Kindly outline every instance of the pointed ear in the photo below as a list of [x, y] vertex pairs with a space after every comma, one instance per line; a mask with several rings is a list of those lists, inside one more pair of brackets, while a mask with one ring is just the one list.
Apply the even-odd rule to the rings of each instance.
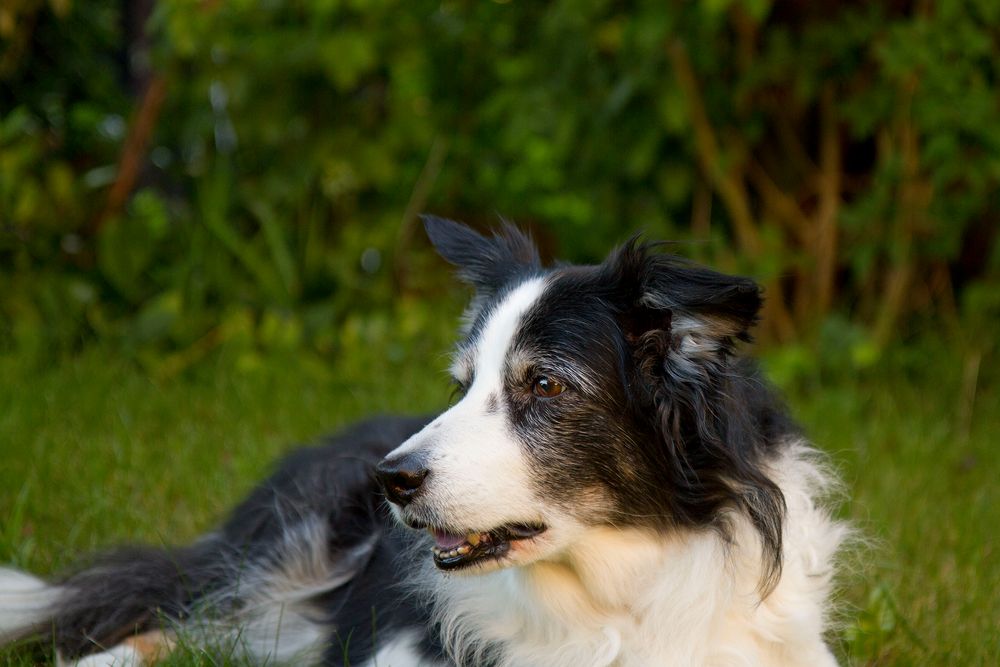
[[628, 337], [636, 341], [655, 333], [663, 345], [670, 347], [660, 351], [665, 355], [694, 358], [698, 357], [720, 359], [731, 350], [736, 340], [750, 340], [749, 330], [756, 323], [762, 300], [760, 287], [752, 279], [723, 274], [672, 255], [653, 253], [657, 244], [643, 244], [634, 238], [609, 256], [604, 265], [623, 290], [625, 306], [622, 323]]
[[480, 294], [494, 292], [519, 274], [536, 271], [541, 268], [538, 252], [530, 238], [510, 223], [504, 222], [502, 229], [490, 237], [483, 236], [464, 224], [430, 215], [422, 215], [422, 220], [432, 245], [445, 260], [459, 268], [459, 277], [475, 286]]

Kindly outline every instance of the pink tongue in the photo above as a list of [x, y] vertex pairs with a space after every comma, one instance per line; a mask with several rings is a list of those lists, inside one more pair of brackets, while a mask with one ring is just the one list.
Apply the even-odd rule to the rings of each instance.
[[432, 532], [436, 545], [440, 548], [445, 549], [449, 549], [462, 545], [466, 540], [466, 536], [451, 534], [445, 532], [434, 530]]

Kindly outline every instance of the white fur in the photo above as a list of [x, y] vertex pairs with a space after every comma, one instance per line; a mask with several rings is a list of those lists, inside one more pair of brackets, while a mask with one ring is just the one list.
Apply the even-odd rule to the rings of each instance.
[[122, 644], [116, 646], [109, 650], [89, 655], [74, 661], [70, 661], [57, 656], [57, 667], [143, 667], [146, 663], [138, 651], [130, 646]]
[[628, 529], [599, 528], [587, 530], [556, 558], [547, 558], [519, 568], [509, 568], [476, 577], [456, 577], [428, 571], [436, 596], [436, 614], [455, 657], [481, 663], [487, 646], [505, 645], [503, 655], [491, 655], [501, 667], [580, 667], [585, 666], [646, 667], [742, 665], [768, 667], [836, 665], [823, 639], [836, 550], [848, 532], [844, 526], [834, 521], [817, 500], [827, 489], [828, 479], [809, 448], [794, 442], [774, 467], [774, 476], [786, 497], [788, 513], [784, 536], [784, 568], [777, 586], [762, 602], [757, 591], [762, 570], [756, 533], [744, 519], [734, 516], [734, 541], [728, 544], [713, 530], [680, 530], [669, 536]]
[[[438, 514], [451, 518], [455, 528], [487, 530], [507, 522], [540, 520], [538, 499], [534, 497], [522, 451], [509, 429], [504, 411], [487, 409], [491, 398], [503, 406], [503, 377], [513, 338], [524, 315], [544, 291], [544, 279], [532, 279], [518, 286], [493, 310], [484, 326], [474, 349], [456, 359], [455, 376], [472, 381], [464, 398], [395, 450], [395, 454], [421, 450], [429, 456], [429, 466], [433, 471], [421, 492], [421, 502]], [[494, 502], [502, 496], [504, 503]], [[474, 360], [474, 369], [468, 365]]]
[[419, 648], [419, 639], [415, 632], [405, 632], [395, 637], [383, 647], [378, 649], [376, 655], [369, 661], [364, 663], [363, 667], [447, 667], [431, 661], [424, 658]]
[[[435, 570], [429, 559], [419, 585], [431, 585], [445, 644], [461, 664], [479, 664], [493, 659], [499, 667], [668, 667], [740, 665], [766, 667], [827, 666], [836, 664], [823, 639], [836, 550], [848, 532], [817, 502], [831, 484], [811, 447], [789, 442], [770, 472], [788, 502], [783, 538], [784, 566], [776, 587], [761, 601], [759, 587], [763, 571], [758, 534], [743, 514], [731, 513], [731, 542], [714, 530], [679, 529], [667, 535], [637, 528], [588, 527], [535, 495], [522, 449], [509, 429], [505, 409], [488, 410], [491, 395], [502, 404], [504, 368], [519, 363], [512, 341], [524, 316], [544, 291], [545, 281], [537, 279], [517, 287], [491, 313], [474, 347], [459, 351], [452, 372], [470, 385], [465, 398], [396, 451], [423, 451], [432, 470], [417, 502], [400, 513], [429, 511], [456, 526], [483, 529], [514, 521], [541, 521], [549, 530], [526, 544], [514, 543], [504, 569], [471, 568], [477, 576], [448, 575]], [[677, 328], [684, 334], [677, 365], [695, 372], [697, 358], [716, 355], [718, 344], [704, 332], [709, 323], [678, 317]]]
[[318, 662], [333, 629], [319, 622], [323, 611], [310, 601], [322, 593], [338, 588], [354, 577], [374, 546], [374, 538], [345, 553], [334, 563], [328, 557], [328, 528], [318, 517], [287, 526], [277, 551], [281, 554], [274, 562], [234, 564], [241, 572], [236, 586], [204, 599], [192, 620], [178, 631], [189, 640], [196, 638], [209, 645], [226, 647], [256, 662], [305, 664]]
[[[15, 640], [24, 634], [34, 631], [37, 625], [50, 618], [62, 592], [59, 588], [24, 572], [0, 567], [0, 644]], [[57, 655], [56, 662], [59, 667], [141, 667], [143, 661], [135, 649], [125, 645], [119, 645], [107, 651], [90, 655], [75, 661], [69, 661]]]
[[[546, 282], [543, 278], [535, 278], [522, 283], [512, 290], [498, 306], [492, 311], [477, 340], [473, 354], [477, 384], [487, 391], [499, 391], [502, 387], [502, 372], [514, 337], [524, 315], [538, 300], [544, 291]], [[456, 376], [468, 378], [469, 369], [461, 366], [453, 369]], [[459, 359], [460, 364], [466, 359]]]
[[58, 601], [60, 590], [33, 576], [13, 569], [0, 568], [0, 645], [15, 639], [49, 617], [53, 605]]

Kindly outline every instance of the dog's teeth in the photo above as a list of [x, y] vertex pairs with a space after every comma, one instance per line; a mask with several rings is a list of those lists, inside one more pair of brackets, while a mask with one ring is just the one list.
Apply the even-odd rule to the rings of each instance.
[[470, 533], [467, 537], [467, 542], [474, 547], [479, 545], [481, 537], [479, 533]]
[[455, 551], [460, 555], [466, 555], [471, 551], [471, 547], [468, 545], [463, 545], [458, 547]]

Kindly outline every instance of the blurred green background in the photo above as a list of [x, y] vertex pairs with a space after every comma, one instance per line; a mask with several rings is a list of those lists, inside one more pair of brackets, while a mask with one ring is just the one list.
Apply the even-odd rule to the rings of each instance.
[[[998, 664], [1000, 655], [1000, 559], [991, 527], [1000, 523], [1000, 398], [996, 343], [1000, 330], [1000, 6], [993, 0], [843, 2], [724, 0], [672, 2], [425, 0], [4, 0], [0, 9], [0, 474], [0, 560], [47, 572], [64, 566], [83, 550], [130, 538], [172, 543], [203, 531], [291, 443], [376, 410], [431, 411], [446, 405], [445, 355], [466, 295], [428, 248], [416, 215], [427, 210], [489, 228], [503, 215], [532, 230], [547, 257], [594, 262], [635, 231], [676, 241], [675, 252], [760, 280], [768, 294], [756, 350], [808, 428], [844, 472], [848, 500], [841, 509], [872, 542], [846, 569], [843, 618], [833, 640], [845, 662], [860, 664]], [[14, 652], [0, 659], [28, 665], [39, 656]]]

